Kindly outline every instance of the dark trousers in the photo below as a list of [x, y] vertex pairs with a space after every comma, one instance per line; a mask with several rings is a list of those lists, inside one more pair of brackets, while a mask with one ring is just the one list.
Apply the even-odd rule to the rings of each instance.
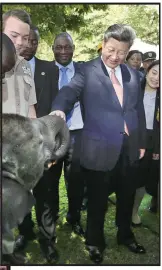
[[[44, 174], [36, 186], [33, 190], [33, 194], [36, 200], [35, 209], [36, 213], [36, 217], [40, 233], [40, 238], [53, 239], [55, 236], [55, 221], [56, 221], [58, 217], [59, 205], [58, 206], [59, 198], [58, 188], [59, 184], [59, 179], [61, 175], [62, 165], [63, 164], [59, 162], [56, 167], [61, 169], [60, 170], [56, 170], [55, 166], [52, 166], [48, 171], [44, 171]], [[32, 220], [31, 213], [29, 213], [24, 219], [24, 221], [18, 226], [20, 234], [25, 236], [28, 237], [31, 233], [33, 229], [34, 225], [33, 221]], [[56, 178], [54, 180], [54, 176], [55, 174]]]
[[82, 186], [80, 182], [86, 180], [88, 201], [87, 216], [86, 243], [88, 245], [98, 246], [103, 248], [105, 247], [104, 230], [104, 223], [105, 215], [107, 208], [107, 199], [110, 189], [115, 190], [117, 199], [116, 206], [116, 224], [118, 228], [117, 238], [119, 242], [125, 242], [129, 240], [135, 238], [130, 228], [132, 212], [136, 187], [134, 183], [134, 178], [133, 176], [137, 169], [138, 163], [137, 161], [130, 165], [128, 154], [128, 136], [124, 134], [123, 144], [120, 156], [117, 163], [115, 167], [112, 171], [105, 172], [89, 170], [81, 167], [82, 178], [70, 179], [74, 183], [68, 184], [73, 186], [75, 181], [75, 189], [72, 190], [71, 198], [69, 198], [69, 210], [70, 214], [74, 221], [79, 219], [80, 217], [79, 211], [81, 202], [82, 193], [81, 188]]
[[[70, 131], [70, 144], [69, 148], [65, 157], [47, 171], [45, 171], [43, 176], [40, 180], [35, 188], [34, 187], [33, 193], [36, 200], [36, 207], [35, 205], [36, 212], [36, 216], [40, 232], [40, 238], [51, 239], [55, 239], [55, 232], [56, 222], [58, 218], [59, 214], [59, 180], [61, 176], [62, 170], [64, 168], [64, 173], [65, 183], [68, 191], [69, 178], [74, 176], [71, 172], [72, 163], [73, 155], [74, 145], [78, 136], [78, 139], [81, 131], [82, 130]], [[25, 218], [23, 223], [19, 226], [19, 230], [22, 235], [27, 235], [27, 231], [29, 231], [32, 227], [31, 214]], [[79, 169], [76, 169], [79, 167], [77, 158], [76, 157], [73, 163], [73, 167], [72, 171], [75, 172]], [[78, 153], [78, 148], [76, 148], [75, 153]], [[28, 230], [26, 230], [27, 224], [28, 226]]]
[[146, 151], [144, 156], [140, 161], [139, 165], [138, 178], [138, 183], [137, 187], [141, 187], [145, 186], [146, 190], [148, 193], [156, 198], [157, 198], [158, 188], [158, 186], [160, 178], [160, 160], [153, 160], [154, 146], [154, 131], [152, 130], [147, 130], [147, 142]]

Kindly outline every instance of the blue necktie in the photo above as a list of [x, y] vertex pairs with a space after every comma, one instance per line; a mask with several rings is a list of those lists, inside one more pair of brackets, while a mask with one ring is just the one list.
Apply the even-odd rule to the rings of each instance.
[[68, 80], [67, 73], [66, 73], [68, 69], [67, 67], [61, 67], [60, 69], [62, 73], [60, 84], [60, 89], [64, 86], [68, 84]]
[[[68, 69], [67, 67], [61, 67], [60, 69], [62, 72], [62, 74], [60, 82], [60, 89], [64, 86], [68, 84], [68, 80], [67, 73], [66, 73]], [[72, 109], [71, 113], [70, 111], [66, 117], [66, 122], [68, 126], [69, 128], [71, 124], [71, 121], [70, 121], [73, 111]]]

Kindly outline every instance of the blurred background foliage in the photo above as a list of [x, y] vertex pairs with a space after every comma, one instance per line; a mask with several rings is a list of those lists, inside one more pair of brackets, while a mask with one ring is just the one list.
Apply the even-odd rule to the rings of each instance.
[[150, 44], [157, 45], [159, 44], [159, 4], [154, 5], [152, 4], [148, 5], [142, 4], [79, 4], [56, 4], [2, 4], [2, 13], [12, 9], [25, 9], [30, 14], [33, 24], [39, 28], [41, 38], [37, 54], [40, 59], [53, 60], [53, 54], [51, 48], [55, 35], [63, 31], [67, 31], [73, 38], [76, 48], [74, 56], [74, 60], [81, 61], [86, 61], [97, 56], [97, 46], [102, 40], [104, 31], [111, 25], [115, 23], [123, 23], [130, 24], [135, 29], [137, 37], [143, 41]]

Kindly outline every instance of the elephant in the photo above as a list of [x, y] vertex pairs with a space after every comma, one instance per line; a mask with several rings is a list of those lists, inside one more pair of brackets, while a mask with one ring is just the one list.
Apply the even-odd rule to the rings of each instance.
[[31, 211], [31, 209], [34, 204], [34, 198], [31, 191], [36, 185], [43, 174], [44, 170], [47, 170], [51, 165], [51, 164], [64, 156], [68, 148], [70, 139], [69, 131], [65, 121], [58, 116], [50, 115], [35, 119], [32, 119], [14, 114], [3, 114], [2, 117], [2, 246], [3, 254], [12, 254], [14, 251], [14, 237], [12, 229], [17, 227], [23, 220], [26, 214]]

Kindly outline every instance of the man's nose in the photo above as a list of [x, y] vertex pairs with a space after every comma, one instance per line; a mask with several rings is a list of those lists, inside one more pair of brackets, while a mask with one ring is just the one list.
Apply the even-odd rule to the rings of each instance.
[[117, 52], [113, 52], [112, 55], [113, 60], [114, 59], [118, 59], [119, 57], [118, 58], [118, 53]]
[[64, 47], [61, 48], [61, 53], [65, 53], [66, 51]]
[[22, 37], [20, 36], [16, 38], [18, 39], [16, 41], [17, 45], [22, 45], [23, 43]]
[[159, 77], [158, 73], [155, 77], [155, 78], [158, 83], [159, 79]]

